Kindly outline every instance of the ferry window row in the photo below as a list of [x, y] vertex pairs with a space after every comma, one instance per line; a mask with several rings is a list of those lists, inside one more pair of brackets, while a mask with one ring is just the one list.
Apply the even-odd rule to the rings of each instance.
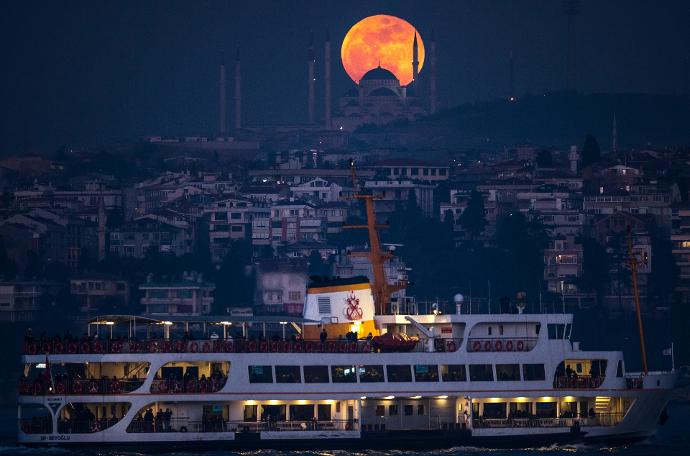
[[474, 381], [545, 381], [545, 370], [543, 364], [473, 364], [433, 365], [424, 364], [420, 365], [331, 365], [307, 365], [303, 366], [293, 365], [248, 365], [249, 383], [350, 383], [409, 382], [455, 382]]

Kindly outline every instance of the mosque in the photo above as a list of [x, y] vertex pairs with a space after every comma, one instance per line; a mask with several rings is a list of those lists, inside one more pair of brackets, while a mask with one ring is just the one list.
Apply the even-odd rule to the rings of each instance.
[[[331, 61], [330, 38], [327, 33], [324, 45], [324, 115], [322, 124], [316, 120], [315, 96], [316, 88], [315, 66], [316, 60], [312, 35], [309, 46], [307, 62], [308, 106], [308, 126], [312, 128], [323, 128], [327, 130], [336, 130], [351, 131], [363, 125], [371, 124], [380, 125], [399, 120], [414, 120], [436, 112], [436, 63], [435, 40], [432, 34], [429, 56], [428, 84], [420, 84], [417, 34], [415, 33], [412, 46], [413, 54], [411, 65], [412, 81], [404, 86], [393, 72], [379, 65], [365, 73], [357, 83], [340, 98], [336, 108], [332, 110], [331, 99]], [[235, 58], [234, 79], [234, 130], [242, 129], [242, 83], [239, 50]], [[224, 137], [228, 131], [226, 97], [226, 72], [224, 60], [221, 59], [219, 81], [219, 136]]]
[[393, 72], [379, 66], [370, 70], [363, 75], [356, 86], [347, 91], [340, 99], [332, 120], [332, 127], [349, 131], [366, 124], [385, 124], [397, 120], [414, 120], [434, 112], [436, 108], [435, 93], [435, 43], [432, 37], [430, 60], [430, 88], [423, 96], [424, 91], [421, 86], [419, 76], [419, 69], [417, 35], [415, 34], [413, 42], [413, 57], [411, 69], [413, 77], [411, 82], [407, 85], [401, 85], [400, 81]]

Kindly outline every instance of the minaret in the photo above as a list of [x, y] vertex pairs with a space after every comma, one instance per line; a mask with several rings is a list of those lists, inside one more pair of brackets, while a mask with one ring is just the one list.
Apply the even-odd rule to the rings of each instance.
[[241, 129], [241, 71], [240, 52], [238, 47], [236, 52], [235, 67], [235, 129]]
[[309, 124], [314, 124], [315, 118], [315, 76], [314, 72], [315, 56], [313, 42], [313, 31], [310, 34], [310, 39], [308, 51], [308, 58], [307, 62], [308, 70], [308, 118]]
[[104, 200], [102, 194], [99, 199], [98, 224], [98, 262], [105, 260], [106, 246], [106, 217], [104, 205]]
[[431, 45], [430, 66], [430, 112], [431, 114], [435, 113], [437, 109], [436, 86], [436, 48], [435, 35], [432, 29]]
[[617, 152], [617, 126], [616, 115], [615, 112], [613, 116], [612, 131], [612, 152]]
[[324, 70], [325, 90], [324, 94], [325, 96], [324, 107], [325, 111], [324, 116], [326, 129], [331, 129], [331, 59], [330, 36], [329, 31], [326, 29], [326, 37], [324, 45], [324, 63], [325, 67]]
[[226, 114], [226, 72], [224, 60], [224, 52], [221, 52], [221, 59], [219, 71], [219, 132], [221, 136], [225, 136], [226, 132], [227, 125]]
[[412, 84], [415, 89], [417, 88], [418, 72], [419, 65], [418, 56], [418, 51], [417, 34], [415, 30], [415, 33], [413, 43], [413, 52], [412, 71], [412, 75], [413, 79]]

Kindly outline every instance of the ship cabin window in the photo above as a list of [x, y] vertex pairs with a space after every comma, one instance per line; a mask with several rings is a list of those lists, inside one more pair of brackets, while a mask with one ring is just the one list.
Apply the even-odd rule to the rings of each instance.
[[329, 379], [328, 366], [323, 366], [316, 365], [312, 366], [303, 366], [304, 374], [304, 379], [305, 383], [329, 383]]
[[493, 370], [493, 366], [490, 364], [469, 364], [470, 381], [494, 381]]
[[444, 382], [449, 381], [466, 381], [467, 379], [465, 365], [441, 365], [442, 379]]
[[512, 418], [529, 418], [531, 414], [531, 402], [510, 402], [509, 417]]
[[243, 421], [248, 422], [255, 422], [257, 421], [258, 413], [258, 405], [244, 405]]
[[499, 325], [499, 335], [504, 335], [504, 327], [503, 325]]
[[539, 418], [557, 418], [557, 402], [536, 402], [536, 416]]
[[566, 332], [566, 324], [547, 324], [548, 332], [548, 339], [564, 339]]
[[407, 416], [412, 416], [414, 413], [414, 405], [410, 404], [406, 404], [405, 406], [404, 404], [404, 415]]
[[320, 421], [331, 421], [331, 413], [332, 409], [330, 404], [318, 404], [317, 407], [317, 420]]
[[276, 383], [301, 383], [301, 371], [299, 366], [292, 366], [278, 365], [276, 367], [275, 365]]
[[506, 419], [507, 403], [483, 403], [483, 412], [482, 417], [485, 419]]
[[492, 334], [492, 328], [490, 325], [487, 329], [487, 333], [490, 337]]
[[411, 382], [412, 380], [411, 370], [409, 365], [386, 365], [388, 381], [391, 382]]
[[525, 381], [541, 381], [545, 380], [545, 370], [543, 364], [523, 364], [523, 377]]
[[349, 365], [344, 366], [331, 366], [331, 371], [332, 381], [335, 383], [356, 383], [357, 380], [355, 366]]
[[[119, 422], [129, 411], [131, 403], [108, 403], [104, 402], [94, 403], [80, 403], [72, 402], [62, 407], [58, 413], [58, 433], [65, 434], [86, 434], [101, 431], [111, 427]], [[133, 431], [128, 428], [128, 433]]]
[[622, 378], [624, 375], [624, 371], [623, 360], [618, 360], [617, 367], [617, 371], [616, 375], [618, 378]]
[[261, 365], [259, 366], [248, 366], [249, 378], [250, 383], [273, 383], [272, 367], [265, 365]]
[[289, 407], [290, 419], [294, 421], [310, 421], [314, 419], [314, 405], [299, 405], [291, 404]]
[[425, 408], [424, 404], [417, 404], [417, 415], [419, 415], [421, 416], [425, 414]]
[[498, 381], [520, 381], [520, 368], [519, 364], [496, 364], [496, 376]]
[[52, 418], [50, 410], [41, 404], [20, 404], [20, 427], [22, 431], [27, 434], [47, 434], [52, 433]]
[[287, 407], [285, 404], [277, 405], [265, 405], [261, 404], [261, 420], [266, 422], [286, 421], [286, 411]]
[[438, 369], [438, 365], [415, 365], [414, 370], [415, 382], [436, 382], [439, 380]]
[[384, 374], [384, 370], [382, 365], [364, 365], [359, 367], [359, 381], [363, 383], [383, 382], [385, 381]]
[[377, 405], [375, 411], [375, 415], [378, 417], [385, 417], [385, 406], [383, 405]]
[[541, 327], [541, 323], [537, 323], [535, 326], [535, 334], [538, 336], [540, 333]]
[[398, 408], [397, 404], [392, 404], [390, 405], [389, 406], [389, 416], [397, 416], [398, 414]]

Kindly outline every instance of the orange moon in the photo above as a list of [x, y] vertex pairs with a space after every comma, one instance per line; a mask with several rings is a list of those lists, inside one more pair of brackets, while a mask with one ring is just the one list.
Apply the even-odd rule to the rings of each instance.
[[421, 72], [425, 57], [424, 45], [420, 35], [410, 23], [398, 17], [387, 15], [373, 15], [360, 21], [350, 28], [343, 41], [341, 48], [341, 58], [345, 71], [356, 84], [367, 71], [380, 66], [394, 73], [402, 85], [406, 85], [412, 82], [412, 49], [415, 33], [417, 33], [419, 70]]

